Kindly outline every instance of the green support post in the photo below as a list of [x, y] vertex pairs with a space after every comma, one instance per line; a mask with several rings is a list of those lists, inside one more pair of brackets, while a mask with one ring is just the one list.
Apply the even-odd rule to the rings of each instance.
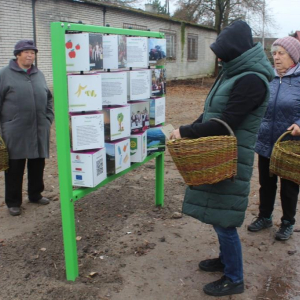
[[71, 174], [71, 156], [68, 107], [68, 97], [65, 49], [65, 35], [66, 31], [90, 32], [108, 34], [118, 34], [159, 38], [164, 38], [164, 33], [106, 27], [78, 24], [72, 24], [55, 22], [51, 24], [52, 61], [53, 69], [53, 85], [54, 93], [55, 115], [58, 165], [61, 209], [65, 260], [67, 280], [74, 281], [79, 276], [76, 237], [74, 202], [78, 200], [108, 183], [151, 160], [156, 158], [156, 183], [155, 204], [158, 206], [163, 206], [164, 200], [164, 153], [154, 153], [146, 158], [142, 163], [134, 163], [130, 168], [123, 171], [121, 173], [110, 176], [100, 184], [93, 188], [80, 188], [73, 190]]
[[160, 153], [162, 154], [158, 156], [157, 155], [155, 163], [156, 165], [155, 172], [156, 170], [156, 185], [155, 204], [157, 206], [163, 206], [164, 204], [164, 153]]
[[66, 58], [65, 55], [65, 32], [60, 23], [52, 23], [51, 26], [52, 52], [53, 75], [54, 95], [54, 100], [56, 116], [55, 122], [56, 126], [57, 153], [58, 163], [61, 208], [63, 237], [67, 280], [74, 281], [78, 275], [78, 263], [76, 239], [75, 221], [71, 172], [70, 146], [69, 133], [68, 97], [67, 90]]

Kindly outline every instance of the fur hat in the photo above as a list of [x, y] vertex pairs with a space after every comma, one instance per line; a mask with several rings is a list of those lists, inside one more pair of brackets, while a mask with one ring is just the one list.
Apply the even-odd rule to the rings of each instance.
[[21, 40], [17, 42], [14, 49], [14, 56], [17, 56], [21, 51], [28, 50], [34, 50], [36, 54], [38, 51], [38, 50], [35, 45], [33, 41], [34, 40]]
[[296, 38], [289, 36], [287, 37], [281, 38], [276, 40], [273, 44], [272, 47], [276, 46], [280, 46], [284, 48], [288, 53], [294, 62], [294, 63], [298, 63], [300, 58], [300, 43]]

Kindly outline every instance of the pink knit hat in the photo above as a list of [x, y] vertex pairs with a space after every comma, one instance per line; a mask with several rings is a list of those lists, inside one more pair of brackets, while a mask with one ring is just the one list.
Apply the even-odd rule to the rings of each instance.
[[300, 43], [296, 38], [289, 36], [287, 37], [281, 38], [276, 40], [273, 44], [272, 46], [280, 46], [284, 48], [288, 53], [294, 62], [294, 63], [298, 63], [300, 58]]

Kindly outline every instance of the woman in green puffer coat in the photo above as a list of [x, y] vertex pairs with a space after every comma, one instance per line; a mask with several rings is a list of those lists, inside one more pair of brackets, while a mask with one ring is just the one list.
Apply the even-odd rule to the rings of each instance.
[[222, 31], [215, 42], [210, 47], [222, 63], [222, 70], [206, 100], [203, 114], [192, 124], [183, 126], [173, 131], [170, 138], [196, 138], [208, 136], [227, 135], [227, 129], [221, 124], [209, 119], [218, 118], [226, 122], [234, 131], [238, 144], [238, 171], [234, 182], [229, 179], [215, 184], [187, 187], [183, 205], [183, 212], [205, 223], [213, 225], [218, 237], [220, 245], [220, 254], [218, 258], [201, 261], [199, 265], [200, 269], [206, 271], [221, 271], [225, 274], [220, 280], [204, 285], [204, 292], [209, 295], [220, 296], [242, 293], [244, 289], [242, 254], [241, 244], [236, 227], [242, 226], [247, 206], [254, 159], [254, 147], [258, 130], [269, 99], [269, 82], [274, 78], [274, 73], [260, 43], [253, 44], [251, 29], [244, 21], [236, 21]]

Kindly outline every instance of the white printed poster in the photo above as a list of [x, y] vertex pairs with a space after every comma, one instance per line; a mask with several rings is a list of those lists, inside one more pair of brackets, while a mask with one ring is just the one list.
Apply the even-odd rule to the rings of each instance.
[[106, 69], [118, 69], [118, 36], [116, 35], [106, 35], [104, 36], [103, 37], [103, 68]]
[[151, 99], [150, 102], [150, 126], [155, 126], [165, 122], [165, 97], [161, 97], [163, 98], [159, 98]]
[[100, 183], [107, 178], [106, 159], [106, 150], [107, 149], [103, 148], [95, 151], [83, 152], [72, 152], [71, 155], [72, 179], [72, 184], [75, 186], [94, 187]]
[[130, 124], [130, 106], [124, 106], [120, 107], [108, 108], [103, 109], [104, 116], [105, 130], [105, 139], [108, 140], [113, 141], [118, 139], [125, 138], [130, 136], [131, 129]]
[[130, 154], [131, 162], [143, 162], [147, 155], [147, 131], [145, 131], [145, 132], [137, 134], [134, 134], [130, 136]]
[[75, 115], [71, 115], [72, 139], [72, 150], [75, 151], [94, 149], [103, 148], [104, 146], [104, 119], [103, 114], [89, 114]]
[[89, 52], [89, 33], [81, 33], [79, 34], [66, 34], [65, 37], [66, 62], [67, 72], [80, 71], [90, 71]]
[[95, 75], [68, 75], [68, 88], [69, 110], [70, 112], [93, 111], [98, 110], [102, 110], [102, 97], [101, 74]]
[[130, 167], [131, 162], [130, 157], [130, 138], [122, 140], [116, 142], [108, 143], [105, 144], [106, 149], [107, 161], [107, 173], [110, 174], [116, 174]]
[[149, 64], [148, 45], [148, 38], [146, 37], [127, 37], [127, 67], [143, 68], [147, 68]]
[[102, 104], [105, 105], [126, 105], [127, 103], [127, 72], [110, 72], [106, 73], [101, 73], [102, 81]]
[[138, 100], [149, 99], [151, 95], [151, 70], [147, 69], [148, 70], [130, 71], [129, 74], [129, 100]]

